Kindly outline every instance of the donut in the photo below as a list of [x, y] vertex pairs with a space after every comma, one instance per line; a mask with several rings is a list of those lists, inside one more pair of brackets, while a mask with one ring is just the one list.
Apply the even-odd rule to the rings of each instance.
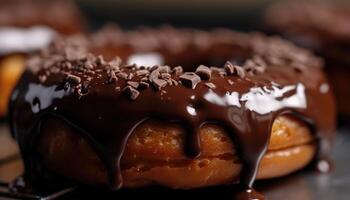
[[40, 0], [19, 0], [15, 1], [9, 0], [1, 0], [0, 11], [0, 27], [23, 27], [29, 28], [35, 25], [40, 25], [50, 27], [56, 31], [65, 35], [69, 35], [81, 32], [81, 31], [86, 29], [86, 25], [83, 18], [82, 14], [72, 0], [54, 0], [50, 1]]
[[350, 91], [348, 88], [349, 82], [348, 77], [350, 74], [350, 60], [348, 56], [350, 45], [350, 31], [349, 27], [350, 13], [350, 4], [339, 4], [320, 2], [294, 2], [288, 1], [271, 6], [266, 12], [264, 23], [267, 31], [273, 34], [278, 34], [300, 46], [310, 49], [325, 59], [326, 63], [326, 71], [331, 83], [334, 87], [334, 91], [337, 99], [338, 110], [342, 117], [347, 118], [350, 116], [350, 107], [348, 102], [350, 101]]
[[[199, 31], [166, 27], [155, 29], [147, 28], [129, 32], [117, 31], [102, 31], [77, 42], [57, 42], [47, 49], [29, 60], [27, 70], [23, 75], [12, 95], [10, 107], [10, 123], [12, 132], [20, 146], [28, 179], [37, 179], [50, 172], [61, 178], [92, 185], [114, 189], [142, 187], [155, 184], [173, 188], [188, 189], [236, 183], [239, 190], [236, 197], [247, 197], [264, 198], [252, 189], [255, 179], [268, 179], [286, 175], [303, 168], [316, 158], [324, 164], [334, 136], [335, 118], [335, 104], [331, 90], [325, 91], [319, 89], [328, 82], [322, 71], [322, 61], [309, 52], [279, 38], [268, 37], [258, 33], [241, 33], [225, 30]], [[120, 56], [113, 59], [104, 59], [114, 54]], [[150, 60], [159, 63], [146, 65]]]
[[81, 14], [74, 4], [70, 1], [62, 0], [64, 1], [22, 0], [18, 1], [6, 0], [2, 0], [0, 7], [0, 117], [4, 117], [7, 111], [8, 98], [15, 85], [24, 69], [24, 61], [27, 55], [36, 51], [49, 44], [56, 33], [69, 35], [79, 33], [85, 31], [85, 26]]

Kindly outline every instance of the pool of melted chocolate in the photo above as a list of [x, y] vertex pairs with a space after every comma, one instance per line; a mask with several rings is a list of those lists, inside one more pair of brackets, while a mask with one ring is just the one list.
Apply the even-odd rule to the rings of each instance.
[[[263, 197], [252, 188], [260, 161], [267, 149], [273, 121], [280, 115], [294, 115], [309, 125], [319, 142], [319, 154], [317, 158], [321, 160], [327, 156], [334, 134], [335, 114], [333, 97], [330, 90], [323, 90], [327, 85], [327, 81], [324, 77], [319, 66], [314, 66], [310, 63], [299, 63], [302, 67], [297, 70], [290, 65], [294, 58], [287, 57], [282, 65], [273, 65], [269, 63], [264, 72], [242, 77], [235, 75], [227, 75], [223, 76], [214, 70], [210, 80], [217, 88], [209, 88], [204, 85], [206, 81], [202, 81], [191, 88], [180, 85], [168, 85], [162, 88], [160, 92], [150, 87], [141, 91], [136, 100], [132, 101], [121, 91], [115, 91], [116, 87], [124, 88], [127, 84], [126, 80], [120, 79], [112, 84], [107, 84], [109, 77], [107, 73], [103, 73], [106, 65], [101, 64], [96, 66], [94, 70], [99, 73], [91, 74], [87, 93], [81, 95], [73, 83], [67, 82], [64, 73], [50, 74], [48, 68], [40, 68], [37, 74], [29, 69], [22, 77], [12, 96], [10, 110], [11, 129], [20, 146], [26, 173], [24, 177], [33, 182], [47, 183], [47, 175], [36, 152], [35, 146], [42, 126], [48, 118], [62, 119], [81, 133], [97, 153], [109, 173], [110, 189], [120, 189], [123, 185], [123, 179], [121, 175], [120, 161], [128, 138], [139, 124], [151, 118], [179, 123], [185, 128], [187, 137], [185, 151], [188, 158], [195, 158], [201, 154], [198, 131], [204, 124], [211, 123], [218, 124], [225, 128], [236, 147], [243, 165], [239, 185], [230, 186], [230, 195], [235, 190], [233, 199], [263, 199]], [[131, 47], [94, 49], [94, 53], [101, 53], [107, 58], [117, 55], [126, 60], [136, 56], [142, 60], [142, 54], [149, 53], [147, 60], [160, 61], [171, 66], [182, 65], [185, 71], [193, 71], [200, 64], [221, 66], [228, 60], [238, 64], [244, 63], [255, 56], [260, 54], [253, 48], [242, 45], [222, 44], [218, 45], [214, 43], [206, 50], [186, 48], [186, 51], [170, 52], [166, 49], [160, 49], [148, 51], [136, 51]], [[69, 69], [69, 73], [79, 77], [84, 83], [88, 78], [77, 71]], [[135, 73], [139, 68], [120, 68], [128, 74]], [[41, 74], [49, 74], [43, 83], [39, 78]], [[59, 67], [61, 72], [68, 72], [63, 64]], [[178, 76], [173, 76], [174, 80], [179, 80]]]

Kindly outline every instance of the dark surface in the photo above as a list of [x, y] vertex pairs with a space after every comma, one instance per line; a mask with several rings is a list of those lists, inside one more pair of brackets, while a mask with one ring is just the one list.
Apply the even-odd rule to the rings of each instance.
[[[265, 194], [268, 200], [319, 200], [331, 200], [329, 199], [345, 200], [349, 199], [350, 195], [350, 155], [349, 151], [350, 141], [350, 128], [339, 128], [336, 144], [332, 157], [335, 167], [331, 174], [319, 174], [310, 170], [305, 170], [286, 177], [267, 181], [260, 181], [256, 183], [256, 189]], [[189, 191], [181, 190], [171, 190], [158, 187], [134, 190], [123, 190], [113, 193], [109, 193], [105, 191], [97, 191], [93, 189], [80, 187], [60, 197], [59, 199], [69, 199], [73, 200], [80, 199], [132, 199], [140, 197], [147, 199], [174, 199], [189, 198], [190, 195], [198, 199], [207, 199], [211, 197], [215, 199], [231, 199], [232, 192], [226, 187], [222, 187]], [[0, 124], [0, 135], [7, 134], [6, 126]], [[8, 173], [0, 170], [0, 180], [4, 181], [4, 177], [8, 177]], [[0, 162], [0, 168], [5, 165], [14, 165], [14, 161], [9, 161], [4, 163]], [[2, 137], [1, 143], [7, 142]], [[11, 169], [18, 170], [18, 166]], [[9, 199], [2, 197], [0, 194], [0, 199]], [[4, 189], [0, 187], [0, 193]], [[17, 174], [13, 172], [9, 174]]]

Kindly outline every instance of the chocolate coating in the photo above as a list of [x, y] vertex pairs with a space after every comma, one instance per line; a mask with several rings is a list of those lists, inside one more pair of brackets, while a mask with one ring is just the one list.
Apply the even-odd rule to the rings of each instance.
[[[244, 166], [240, 182], [243, 193], [237, 194], [239, 198], [248, 199], [258, 195], [252, 189], [259, 163], [267, 148], [274, 119], [279, 115], [288, 114], [294, 115], [309, 124], [320, 141], [320, 159], [327, 155], [334, 134], [335, 114], [332, 92], [319, 89], [328, 82], [322, 72], [321, 61], [314, 57], [308, 52], [277, 38], [269, 38], [259, 34], [244, 34], [223, 30], [207, 32], [191, 30], [175, 30], [167, 28], [157, 30], [145, 30], [137, 32], [115, 32], [120, 35], [115, 39], [127, 42], [104, 45], [100, 42], [66, 46], [62, 49], [59, 44], [42, 53], [41, 57], [33, 58], [27, 70], [13, 93], [10, 107], [12, 132], [18, 141], [22, 151], [27, 172], [35, 175], [40, 162], [34, 158], [36, 137], [39, 137], [41, 124], [48, 118], [60, 118], [81, 131], [97, 153], [110, 174], [110, 187], [116, 189], [122, 187], [123, 182], [120, 171], [120, 161], [128, 138], [139, 124], [150, 118], [169, 121], [182, 124], [187, 131], [186, 155], [192, 159], [201, 153], [199, 144], [198, 129], [206, 123], [218, 123], [226, 129], [234, 143]], [[150, 68], [134, 65], [129, 65], [117, 59], [107, 63], [103, 58], [83, 53], [89, 51], [100, 53], [104, 51], [106, 56], [117, 55], [125, 59], [150, 52], [155, 53], [167, 64], [172, 66], [183, 65], [184, 73], [167, 66], [155, 66]], [[221, 68], [212, 67], [210, 80], [201, 80], [190, 86], [181, 82], [180, 77], [187, 72], [194, 72], [199, 63], [209, 66], [216, 61]], [[140, 82], [141, 80], [150, 83], [149, 87], [138, 89], [139, 94], [135, 97], [122, 89], [132, 87], [128, 81]], [[228, 60], [240, 66], [239, 73], [226, 74], [224, 64]], [[170, 44], [176, 40], [180, 41], [176, 49]], [[207, 87], [208, 83], [213, 83], [217, 87]], [[167, 40], [168, 36], [175, 36], [172, 41]], [[90, 40], [96, 42], [96, 34]], [[145, 37], [133, 37], [136, 35]]]

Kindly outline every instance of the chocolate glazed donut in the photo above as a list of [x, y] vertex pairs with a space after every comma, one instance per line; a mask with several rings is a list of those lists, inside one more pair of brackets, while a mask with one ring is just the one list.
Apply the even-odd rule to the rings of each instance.
[[[136, 128], [146, 120], [153, 119], [181, 124], [184, 128], [186, 137], [184, 150], [188, 158], [197, 158], [201, 153], [199, 130], [207, 124], [216, 124], [224, 129], [235, 145], [243, 166], [239, 181], [240, 189], [235, 198], [245, 199], [264, 198], [252, 189], [260, 161], [268, 147], [272, 125], [277, 117], [288, 114], [308, 124], [318, 140], [319, 147], [318, 160], [326, 159], [334, 134], [335, 112], [332, 92], [319, 89], [328, 82], [322, 72], [322, 62], [306, 51], [277, 38], [271, 38], [258, 34], [244, 34], [223, 30], [205, 32], [190, 30], [166, 30], [147, 30], [139, 32], [123, 33], [120, 37], [127, 42], [109, 49], [111, 55], [111, 49], [125, 59], [139, 53], [155, 52], [162, 56], [167, 64], [184, 63], [182, 67], [172, 67], [160, 65], [148, 66], [129, 65], [116, 58], [109, 62], [105, 61], [102, 56], [96, 56], [85, 53], [89, 51], [101, 53], [105, 50], [92, 42], [87, 45], [66, 45], [63, 49], [58, 43], [38, 56], [33, 58], [28, 62], [29, 66], [13, 93], [10, 107], [12, 132], [18, 141], [23, 155], [26, 173], [33, 177], [40, 176], [42, 164], [35, 156], [39, 136], [45, 123], [51, 119], [59, 119], [80, 133], [92, 147], [108, 172], [110, 188], [118, 189], [123, 186], [120, 163], [128, 140]], [[222, 67], [192, 66], [198, 63], [206, 64], [218, 59], [224, 63]], [[167, 37], [173, 37], [182, 42], [174, 52]], [[144, 35], [143, 39], [138, 37], [136, 41], [134, 35]]]

